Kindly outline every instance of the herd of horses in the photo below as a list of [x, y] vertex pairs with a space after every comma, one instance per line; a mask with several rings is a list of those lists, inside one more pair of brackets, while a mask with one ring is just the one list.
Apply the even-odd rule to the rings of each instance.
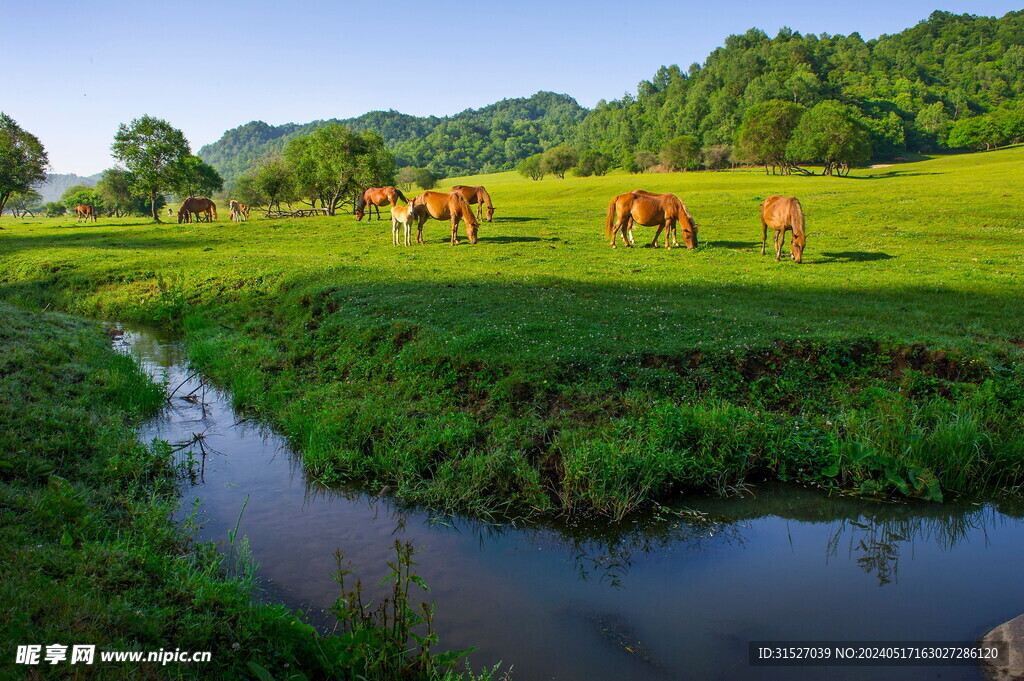
[[[414, 223], [417, 227], [417, 244], [423, 244], [423, 226], [428, 219], [447, 220], [451, 223], [451, 245], [458, 244], [458, 224], [464, 220], [466, 224], [466, 234], [472, 244], [477, 242], [478, 222], [486, 207], [486, 220], [493, 221], [494, 207], [486, 188], [457, 185], [447, 193], [427, 191], [410, 201], [395, 187], [370, 188], [364, 191], [356, 201], [355, 214], [358, 221], [375, 209], [380, 220], [379, 206], [391, 206], [393, 245], [411, 245], [411, 230]], [[642, 190], [636, 190], [614, 197], [608, 205], [606, 220], [606, 235], [612, 247], [616, 248], [616, 235], [620, 233], [625, 247], [634, 247], [633, 225], [657, 227], [650, 246], [657, 248], [660, 235], [665, 232], [665, 249], [679, 246], [678, 233], [681, 225], [685, 246], [692, 250], [698, 247], [698, 227], [688, 209], [678, 197], [670, 193], [658, 194]], [[780, 261], [787, 230], [792, 232], [791, 257], [797, 263], [801, 263], [806, 237], [802, 206], [797, 198], [773, 195], [762, 201], [760, 215], [762, 226], [762, 256], [766, 251], [767, 232], [769, 227], [773, 229], [776, 261]], [[476, 217], [469, 204], [478, 204]]]
[[[488, 192], [481, 186], [456, 185], [447, 192], [426, 191], [410, 200], [396, 187], [371, 187], [362, 192], [355, 202], [354, 212], [358, 222], [368, 213], [371, 221], [375, 210], [380, 221], [380, 206], [391, 206], [393, 244], [410, 246], [412, 225], [417, 227], [417, 244], [423, 244], [423, 228], [428, 219], [449, 221], [451, 225], [451, 245], [459, 244], [458, 227], [464, 220], [466, 234], [471, 244], [477, 243], [480, 219], [492, 222], [495, 209]], [[678, 197], [670, 193], [658, 194], [642, 190], [635, 190], [613, 197], [607, 208], [605, 235], [615, 249], [618, 234], [627, 248], [634, 247], [633, 230], [635, 225], [657, 227], [650, 246], [657, 249], [660, 235], [665, 232], [665, 249], [679, 246], [678, 233], [681, 227], [684, 245], [691, 250], [698, 247], [698, 227], [688, 209]], [[762, 243], [761, 254], [765, 256], [768, 228], [772, 228], [777, 262], [781, 259], [786, 231], [793, 232], [790, 254], [795, 263], [801, 263], [806, 240], [806, 233], [802, 206], [796, 198], [771, 195], [761, 203]], [[182, 202], [177, 214], [179, 223], [217, 219], [216, 202], [204, 197], [190, 197]], [[249, 207], [235, 200], [229, 202], [232, 221], [239, 222], [248, 219]], [[90, 205], [79, 205], [74, 208], [79, 220], [96, 220], [95, 210]], [[470, 207], [477, 204], [476, 216]]]

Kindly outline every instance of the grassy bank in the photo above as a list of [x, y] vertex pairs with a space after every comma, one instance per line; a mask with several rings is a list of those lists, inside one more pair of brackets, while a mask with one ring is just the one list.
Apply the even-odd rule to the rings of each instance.
[[[791, 479], [875, 494], [939, 498], [944, 494], [1012, 489], [1024, 482], [1024, 370], [1021, 363], [1022, 221], [1015, 202], [1024, 172], [1024, 148], [857, 171], [849, 178], [775, 177], [752, 171], [531, 181], [504, 174], [458, 180], [486, 184], [498, 208], [494, 223], [483, 223], [477, 246], [448, 247], [442, 223], [429, 223], [425, 247], [392, 248], [389, 223], [356, 223], [351, 216], [204, 225], [152, 225], [113, 220], [82, 227], [65, 220], [3, 220], [0, 296], [26, 306], [49, 305], [87, 315], [164, 324], [182, 330], [197, 363], [230, 388], [240, 404], [278, 425], [302, 449], [309, 472], [325, 481], [357, 479], [420, 502], [483, 513], [570, 510], [620, 516], [639, 505], [695, 489], [724, 489], [755, 476]], [[604, 210], [611, 196], [637, 187], [679, 194], [701, 225], [699, 250], [610, 249], [603, 239]], [[760, 256], [759, 202], [770, 193], [796, 194], [805, 206], [810, 234], [803, 266]]]
[[[150, 381], [128, 357], [117, 355], [98, 326], [63, 316], [20, 310], [0, 303], [0, 518], [0, 594], [5, 614], [0, 629], [0, 678], [123, 679], [132, 678], [252, 678], [262, 671], [277, 679], [354, 678], [358, 672], [378, 678], [411, 678], [383, 672], [400, 668], [418, 678], [442, 678], [440, 659], [405, 662], [394, 641], [387, 640], [377, 621], [347, 604], [337, 612], [348, 637], [322, 637], [284, 607], [254, 603], [251, 572], [243, 567], [227, 571], [223, 554], [212, 545], [192, 543], [170, 519], [176, 503], [179, 473], [167, 446], [146, 448], [137, 441], [132, 425], [164, 404], [163, 389]], [[101, 663], [100, 651], [170, 651], [211, 652], [209, 663]], [[42, 645], [38, 665], [17, 665], [14, 656], [18, 645]], [[94, 664], [70, 664], [71, 645], [97, 645]], [[66, 645], [67, 659], [53, 666], [44, 661], [48, 645]], [[403, 564], [401, 604], [410, 603], [408, 558]], [[405, 627], [420, 625], [412, 615], [405, 616]]]

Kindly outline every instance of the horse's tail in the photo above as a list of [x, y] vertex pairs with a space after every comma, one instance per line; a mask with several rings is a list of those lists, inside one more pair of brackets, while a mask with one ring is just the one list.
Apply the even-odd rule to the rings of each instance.
[[408, 204], [409, 202], [400, 189], [396, 188], [395, 190], [396, 192], [397, 198]]
[[214, 220], [218, 219], [216, 203], [210, 199], [209, 203], [210, 209]]
[[614, 221], [616, 205], [618, 197], [614, 197], [610, 202], [607, 210], [606, 225], [606, 238], [611, 238], [614, 232], [613, 229], [613, 221]]

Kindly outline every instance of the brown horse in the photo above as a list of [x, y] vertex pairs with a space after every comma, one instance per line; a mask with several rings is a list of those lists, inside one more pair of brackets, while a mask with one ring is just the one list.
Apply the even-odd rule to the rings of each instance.
[[249, 207], [233, 199], [229, 201], [229, 206], [231, 213], [231, 220], [235, 222], [245, 221], [249, 215]]
[[615, 248], [615, 233], [620, 232], [626, 247], [632, 247], [630, 235], [634, 222], [646, 226], [658, 226], [650, 247], [657, 247], [657, 241], [663, 229], [666, 234], [666, 248], [672, 248], [669, 242], [670, 236], [674, 245], [678, 246], [677, 231], [677, 223], [683, 223], [684, 240], [688, 249], [695, 249], [698, 244], [697, 236], [698, 228], [684, 204], [674, 194], [655, 194], [639, 190], [614, 197], [607, 208], [606, 237], [611, 237], [611, 246]]
[[203, 197], [191, 197], [184, 200], [179, 208], [177, 215], [179, 224], [186, 222], [191, 222], [191, 214], [195, 214], [198, 222], [200, 219], [200, 215], [205, 214], [210, 222], [217, 219], [217, 215], [216, 204], [210, 199]]
[[493, 214], [495, 210], [488, 193], [483, 186], [473, 186], [457, 185], [452, 187], [450, 191], [457, 193], [463, 197], [470, 204], [478, 204], [477, 213], [478, 220], [481, 219], [483, 210], [486, 205], [486, 220], [493, 223]]
[[377, 219], [380, 220], [380, 214], [379, 207], [382, 206], [392, 205], [397, 206], [398, 199], [407, 204], [409, 203], [401, 191], [392, 186], [377, 188], [371, 187], [362, 192], [356, 203], [355, 210], [357, 221], [361, 221], [364, 215], [364, 210], [368, 204], [372, 220], [372, 213], [374, 208], [376, 208]]
[[96, 211], [92, 205], [80, 204], [82, 205], [76, 205], [74, 210], [80, 222], [83, 218], [87, 223], [90, 218], [95, 222], [97, 221]]
[[424, 244], [422, 233], [424, 223], [430, 218], [441, 220], [450, 220], [452, 228], [451, 245], [458, 244], [457, 230], [460, 221], [465, 219], [467, 236], [471, 244], [475, 244], [477, 240], [478, 222], [467, 202], [459, 194], [427, 191], [413, 199], [411, 205], [416, 212], [418, 224], [417, 243]]
[[772, 195], [763, 202], [761, 208], [762, 236], [762, 255], [765, 255], [765, 250], [768, 226], [774, 230], [774, 242], [776, 253], [776, 261], [780, 261], [786, 230], [793, 231], [793, 239], [791, 247], [791, 256], [796, 263], [802, 263], [802, 255], [806, 240], [806, 235], [803, 212], [800, 202], [794, 197], [785, 197], [778, 195]]

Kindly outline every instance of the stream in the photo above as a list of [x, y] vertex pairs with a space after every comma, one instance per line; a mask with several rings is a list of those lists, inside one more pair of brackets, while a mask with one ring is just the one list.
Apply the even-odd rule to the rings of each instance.
[[418, 550], [416, 571], [432, 588], [423, 597], [436, 603], [435, 627], [443, 649], [478, 649], [469, 657], [474, 670], [500, 662], [518, 680], [815, 679], [982, 679], [977, 666], [905, 667], [753, 667], [748, 664], [749, 641], [973, 641], [993, 627], [1024, 612], [1024, 509], [977, 503], [892, 504], [837, 497], [782, 483], [755, 485], [742, 497], [687, 496], [675, 510], [625, 523], [551, 521], [519, 527], [433, 514], [353, 489], [321, 487], [305, 480], [300, 459], [276, 433], [233, 412], [228, 396], [192, 375], [181, 347], [148, 331], [130, 330], [114, 344], [137, 358], [147, 372], [176, 390], [164, 412], [141, 427], [140, 439], [183, 443], [204, 435], [193, 451], [193, 479], [183, 481], [178, 521], [198, 510], [202, 525], [197, 538], [225, 544], [236, 523], [250, 546], [267, 599], [305, 611], [313, 623], [328, 629], [332, 621], [327, 611], [338, 596], [334, 551], [340, 547], [371, 594], [387, 570], [395, 539], [411, 541]]

